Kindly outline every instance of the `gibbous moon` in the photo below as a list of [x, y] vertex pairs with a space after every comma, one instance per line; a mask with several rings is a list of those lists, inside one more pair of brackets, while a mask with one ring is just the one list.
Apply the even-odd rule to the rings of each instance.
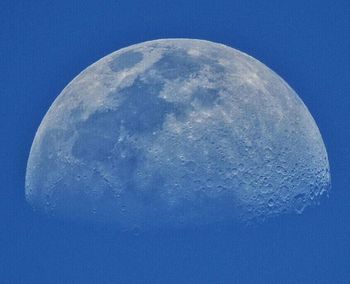
[[50, 215], [62, 218], [107, 223], [122, 229], [193, 226], [224, 222], [250, 222], [292, 212], [301, 213], [306, 207], [317, 204], [328, 193], [330, 186], [329, 164], [325, 147], [317, 125], [303, 102], [285, 81], [259, 61], [239, 51], [224, 45], [202, 40], [182, 39], [163, 39], [137, 44], [117, 51], [101, 59], [86, 69], [70, 82], [53, 103], [44, 118], [36, 134], [29, 157], [26, 176], [26, 198], [33, 207]]

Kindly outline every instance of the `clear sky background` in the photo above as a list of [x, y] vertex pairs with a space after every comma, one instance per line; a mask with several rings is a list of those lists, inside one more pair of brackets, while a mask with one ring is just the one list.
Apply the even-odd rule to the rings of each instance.
[[[193, 1], [189, 0], [125, 1], [17, 1], [1, 0], [0, 5], [0, 168], [0, 283], [350, 283], [350, 145], [350, 1], [276, 1]], [[175, 37], [204, 39], [226, 44], [249, 54], [261, 61], [274, 70], [291, 85], [309, 108], [319, 127], [327, 148], [331, 165], [332, 189], [329, 200], [299, 216], [291, 216], [272, 221], [260, 227], [247, 229], [213, 229], [152, 235], [132, 236], [115, 232], [80, 227], [76, 224], [48, 220], [32, 212], [24, 198], [24, 177], [29, 150], [37, 128], [46, 111], [59, 93], [79, 72], [100, 58], [122, 47], [147, 40]]]

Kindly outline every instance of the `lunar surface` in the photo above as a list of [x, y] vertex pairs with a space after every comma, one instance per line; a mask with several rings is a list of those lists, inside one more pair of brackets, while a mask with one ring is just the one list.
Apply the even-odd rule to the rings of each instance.
[[68, 84], [49, 109], [37, 132], [31, 149], [26, 176], [26, 199], [34, 208], [53, 216], [96, 222], [110, 223], [125, 229], [139, 228], [193, 226], [224, 222], [248, 223], [287, 213], [302, 213], [306, 207], [318, 204], [323, 196], [327, 196], [330, 186], [329, 164], [325, 147], [316, 123], [302, 101], [286, 82], [259, 61], [239, 51], [221, 44], [201, 40], [179, 39], [164, 39], [137, 44], [117, 51], [101, 59], [86, 69]]

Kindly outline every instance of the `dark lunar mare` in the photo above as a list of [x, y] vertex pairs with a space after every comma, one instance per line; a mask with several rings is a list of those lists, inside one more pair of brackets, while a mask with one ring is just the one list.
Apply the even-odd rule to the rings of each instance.
[[[189, 112], [193, 109], [192, 104], [195, 100], [207, 109], [214, 106], [219, 97], [217, 90], [200, 87], [193, 93], [191, 99], [186, 103], [172, 103], [167, 101], [159, 96], [160, 92], [164, 87], [164, 82], [160, 82], [153, 79], [150, 73], [154, 71], [159, 72], [162, 77], [168, 79], [174, 79], [178, 77], [188, 76], [195, 76], [203, 68], [203, 64], [213, 65], [213, 61], [206, 58], [201, 60], [195, 59], [179, 51], [169, 51], [144, 74], [143, 78], [137, 77], [132, 85], [109, 95], [121, 97], [122, 101], [117, 109], [107, 109], [93, 113], [87, 120], [79, 122], [75, 127], [79, 135], [72, 149], [72, 155], [87, 164], [110, 161], [118, 176], [123, 182], [128, 192], [136, 194], [135, 186], [133, 182], [135, 171], [143, 161], [144, 154], [129, 143], [120, 139], [123, 130], [128, 136], [141, 137], [162, 129], [166, 116], [172, 114], [179, 120], [185, 120]], [[132, 67], [141, 58], [138, 52], [126, 52], [112, 61], [111, 69]], [[159, 175], [154, 177], [152, 182], [154, 190], [161, 189], [163, 177]], [[178, 73], [178, 67], [185, 72]], [[120, 157], [126, 152], [125, 158]]]

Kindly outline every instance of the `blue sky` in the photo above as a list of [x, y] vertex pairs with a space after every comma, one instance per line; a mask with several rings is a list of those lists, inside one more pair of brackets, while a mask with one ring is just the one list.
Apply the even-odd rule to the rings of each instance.
[[[0, 199], [0, 283], [6, 283], [123, 283], [350, 283], [350, 208], [349, 173], [350, 103], [350, 5], [348, 1], [173, 1], [13, 1], [3, 0], [0, 4], [0, 72], [0, 112], [1, 116], [0, 139], [0, 180], [1, 184]], [[26, 163], [35, 131], [48, 108], [59, 93], [79, 72], [103, 56], [122, 47], [147, 40], [176, 37], [205, 39], [226, 44], [252, 55], [274, 70], [291, 85], [309, 108], [319, 127], [326, 145], [330, 161], [333, 187], [329, 200], [317, 208], [302, 215], [280, 219], [260, 227], [245, 230], [217, 228], [209, 231], [177, 232], [161, 235], [133, 237], [111, 232], [78, 227], [74, 224], [48, 220], [33, 213], [24, 200], [24, 179]]]

